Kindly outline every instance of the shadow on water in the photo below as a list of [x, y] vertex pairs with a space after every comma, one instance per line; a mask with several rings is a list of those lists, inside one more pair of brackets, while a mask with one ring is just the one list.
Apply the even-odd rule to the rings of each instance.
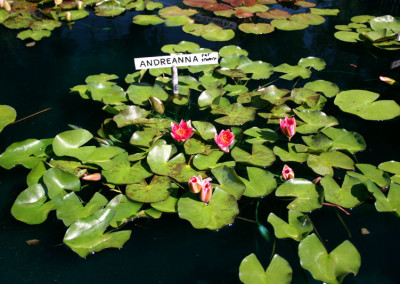
[[[379, 75], [398, 78], [400, 70], [390, 70], [390, 62], [400, 58], [399, 52], [386, 52], [337, 41], [333, 36], [334, 25], [348, 23], [352, 15], [399, 13], [399, 1], [370, 1], [362, 0], [344, 1], [322, 0], [317, 2], [320, 8], [338, 8], [342, 12], [336, 17], [327, 17], [326, 23], [301, 31], [287, 32], [279, 31], [263, 36], [240, 35], [229, 43], [212, 43], [184, 33], [179, 28], [145, 27], [131, 24], [134, 11], [113, 19], [90, 17], [76, 23], [70, 31], [66, 26], [55, 31], [50, 39], [44, 39], [32, 48], [25, 47], [25, 43], [15, 38], [16, 32], [0, 28], [2, 43], [0, 47], [0, 93], [1, 103], [13, 106], [21, 118], [47, 108], [51, 110], [19, 123], [6, 127], [0, 135], [0, 152], [13, 142], [33, 138], [48, 138], [68, 129], [68, 124], [76, 125], [94, 132], [106, 116], [100, 104], [84, 100], [77, 95], [69, 94], [69, 88], [82, 83], [88, 75], [102, 73], [117, 74], [121, 85], [126, 74], [134, 72], [133, 58], [160, 55], [160, 49], [164, 44], [177, 43], [183, 40], [195, 41], [202, 46], [217, 50], [227, 44], [236, 44], [249, 51], [250, 59], [267, 61], [276, 66], [282, 63], [296, 64], [301, 57], [316, 56], [326, 59], [327, 67], [323, 72], [314, 72], [313, 78], [328, 80], [337, 83], [342, 90], [365, 89], [380, 93], [382, 98], [400, 101], [399, 90], [378, 80]], [[27, 283], [52, 282], [69, 283], [92, 282], [104, 283], [112, 281], [142, 283], [238, 283], [238, 267], [244, 257], [255, 251], [263, 265], [267, 265], [271, 252], [271, 245], [263, 240], [254, 224], [237, 219], [233, 225], [215, 232], [193, 229], [188, 222], [171, 215], [163, 216], [162, 220], [139, 220], [125, 227], [133, 231], [131, 238], [121, 250], [109, 249], [83, 260], [62, 244], [65, 227], [52, 212], [44, 224], [31, 226], [15, 221], [9, 212], [16, 197], [25, 188], [26, 170], [17, 168], [10, 171], [0, 170], [0, 181], [2, 192], [0, 230], [0, 279], [5, 283]], [[398, 283], [400, 276], [398, 268], [399, 234], [398, 218], [389, 214], [376, 214], [371, 206], [361, 206], [351, 212], [351, 216], [342, 216], [351, 231], [351, 240], [362, 254], [362, 265], [358, 277], [347, 276], [344, 283]], [[398, 129], [399, 121], [377, 122], [362, 121], [341, 112], [332, 103], [328, 113], [338, 117], [342, 128], [359, 132], [368, 143], [368, 150], [358, 156], [360, 162], [377, 164], [389, 160], [400, 160], [400, 154], [394, 129]], [[324, 208], [311, 216], [330, 250], [349, 237], [332, 208]], [[294, 270], [294, 283], [305, 283], [297, 257], [296, 244], [289, 241], [279, 241], [275, 251], [290, 261]], [[40, 239], [40, 245], [28, 246], [25, 242], [30, 239]], [[371, 234], [362, 236], [360, 228], [367, 228]], [[313, 284], [312, 277], [308, 274], [308, 282]], [[280, 80], [277, 86], [288, 84]]]

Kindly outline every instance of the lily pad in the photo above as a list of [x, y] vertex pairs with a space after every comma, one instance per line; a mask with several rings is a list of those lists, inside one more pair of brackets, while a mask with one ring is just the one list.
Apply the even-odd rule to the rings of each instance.
[[261, 18], [270, 19], [286, 19], [291, 17], [292, 15], [286, 11], [285, 10], [275, 9], [274, 10], [270, 10], [265, 12], [260, 12], [256, 13], [257, 16]]
[[162, 201], [154, 203], [150, 203], [153, 208], [158, 210], [162, 212], [171, 213], [177, 213], [177, 203], [179, 199], [178, 194], [178, 186], [171, 184], [172, 188], [172, 190], [168, 198]]
[[258, 80], [261, 79], [266, 79], [270, 77], [273, 73], [274, 71], [274, 67], [270, 64], [265, 62], [259, 61], [253, 61], [249, 62], [243, 63], [237, 66], [237, 68], [245, 73], [251, 73], [252, 75], [252, 79]]
[[290, 196], [297, 197], [286, 207], [289, 209], [294, 211], [305, 212], [310, 212], [321, 207], [322, 207], [323, 196], [322, 192], [318, 192], [316, 186], [311, 182], [304, 179], [296, 178], [294, 179], [290, 179], [278, 187], [275, 193], [278, 197], [286, 196]]
[[24, 222], [28, 224], [39, 224], [44, 222], [47, 218], [49, 212], [54, 209], [54, 205], [53, 201], [46, 202], [47, 199], [45, 191], [41, 184], [33, 184], [19, 194], [12, 207], [11, 210], [12, 215], [18, 220]]
[[125, 11], [125, 9], [121, 4], [116, 2], [117, 1], [106, 1], [101, 4], [100, 5], [96, 4], [95, 9], [95, 13], [97, 16], [108, 17], [112, 17], [117, 16], [121, 14]]
[[243, 23], [239, 25], [239, 29], [244, 32], [246, 33], [259, 34], [266, 34], [270, 33], [274, 31], [274, 27], [269, 24], [263, 23]]
[[141, 83], [137, 84], [130, 85], [130, 86], [127, 91], [126, 91], [129, 97], [129, 98], [134, 104], [139, 105], [143, 105], [149, 98], [150, 97], [155, 97], [161, 100], [162, 101], [164, 101], [168, 99], [168, 95], [163, 89], [160, 85], [156, 84], [153, 86], [147, 84]]
[[336, 38], [342, 41], [349, 42], [356, 42], [360, 40], [359, 33], [348, 31], [339, 31], [334, 34], [334, 35]]
[[150, 112], [144, 109], [137, 106], [128, 106], [128, 107], [119, 113], [118, 115], [114, 116], [113, 120], [116, 122], [119, 128], [130, 125], [143, 123], [146, 119]]
[[288, 143], [288, 151], [287, 151], [283, 149], [276, 145], [273, 149], [274, 154], [278, 156], [279, 157], [281, 161], [287, 162], [288, 161], [292, 161], [301, 163], [307, 161], [308, 155], [309, 155], [307, 146], [299, 144]]
[[218, 163], [218, 161], [224, 154], [224, 152], [220, 151], [214, 151], [209, 155], [198, 154], [194, 157], [193, 162], [193, 164], [196, 168], [200, 170], [204, 170], [216, 167], [222, 165], [226, 165], [231, 167], [235, 165], [236, 164], [234, 161], [230, 161], [222, 163]]
[[6, 105], [0, 105], [0, 132], [8, 125], [14, 122], [16, 118], [17, 114], [14, 108], [10, 106]]
[[358, 163], [360, 164], [356, 164], [356, 167], [362, 172], [364, 176], [372, 181], [382, 188], [385, 187], [389, 186], [390, 182], [390, 179], [387, 173], [381, 170], [376, 168], [375, 166], [368, 164], [362, 164]]
[[[74, 21], [85, 18], [85, 17], [89, 16], [89, 12], [84, 9], [80, 10], [71, 10], [67, 12], [69, 12], [71, 16], [71, 20]], [[66, 20], [66, 12], [61, 12], [59, 16], [61, 20]]]
[[245, 107], [237, 103], [226, 106], [215, 106], [211, 111], [212, 114], [221, 114], [226, 116], [215, 119], [215, 122], [225, 125], [241, 125], [247, 122], [254, 120], [256, 111], [253, 107]]
[[301, 30], [307, 28], [309, 25], [307, 23], [296, 21], [292, 21], [289, 19], [273, 19], [270, 24], [274, 27], [281, 30], [288, 31]]
[[169, 196], [172, 189], [171, 186], [171, 181], [168, 177], [162, 176], [154, 176], [149, 185], [144, 179], [141, 183], [129, 184], [126, 188], [126, 194], [128, 198], [134, 201], [139, 202], [146, 203], [159, 202], [165, 200]]
[[226, 30], [213, 23], [204, 26], [202, 30], [201, 35], [204, 39], [211, 41], [227, 41], [233, 38], [235, 35], [234, 31], [230, 29], [226, 29]]
[[261, 145], [253, 145], [251, 154], [237, 147], [233, 149], [231, 154], [235, 161], [238, 162], [245, 163], [257, 166], [264, 167], [270, 166], [275, 160], [276, 158], [274, 154], [268, 147]]
[[85, 160], [96, 148], [95, 146], [88, 146], [80, 147], [92, 139], [93, 135], [88, 131], [84, 129], [77, 129], [63, 132], [59, 134], [54, 138], [53, 145], [53, 149], [54, 153], [58, 156], [65, 156], [74, 157], [81, 160]]
[[329, 175], [333, 176], [334, 172], [332, 167], [336, 167], [349, 170], [354, 170], [354, 162], [351, 158], [344, 154], [340, 152], [325, 152], [318, 155], [310, 154], [308, 157], [307, 164], [312, 170], [318, 174], [323, 175]]
[[36, 21], [31, 24], [30, 27], [33, 30], [47, 30], [51, 31], [55, 29], [56, 28], [61, 27], [62, 23], [60, 21], [52, 20], [42, 20], [40, 21]]
[[392, 119], [400, 115], [400, 106], [393, 100], [381, 100], [377, 101], [379, 94], [372, 92], [364, 90], [350, 90], [348, 91], [343, 91], [337, 95], [334, 102], [342, 111], [350, 113], [358, 116], [364, 119], [369, 120], [387, 120]]
[[242, 282], [246, 284], [253, 284], [257, 283], [261, 284], [276, 283], [286, 284], [291, 283], [292, 277], [292, 269], [287, 261], [283, 258], [276, 254], [275, 254], [270, 263], [266, 271], [264, 269], [258, 260], [255, 254], [251, 254], [243, 259], [240, 265], [239, 270], [239, 277]]
[[339, 123], [335, 117], [326, 115], [324, 112], [320, 111], [301, 111], [294, 110], [295, 114], [302, 120], [306, 123], [297, 127], [297, 132], [301, 133], [302, 134], [307, 134], [316, 133], [321, 130], [330, 127], [337, 125]]
[[86, 257], [88, 254], [112, 247], [117, 248], [121, 248], [126, 241], [130, 238], [131, 231], [108, 232], [104, 234], [104, 232], [113, 219], [116, 213], [116, 211], [108, 209], [102, 209], [86, 218], [80, 219], [69, 227], [64, 237], [64, 243], [66, 244], [81, 257]]
[[325, 18], [317, 14], [311, 13], [298, 13], [300, 14], [296, 14], [291, 17], [290, 20], [308, 25], [317, 25], [321, 24], [325, 22]]
[[244, 192], [246, 187], [245, 185], [236, 173], [235, 170], [226, 166], [220, 166], [212, 169], [211, 171], [216, 179], [217, 179], [220, 185], [219, 187], [233, 196], [234, 196], [238, 201]]
[[121, 162], [116, 165], [111, 169], [102, 171], [102, 173], [106, 179], [109, 183], [118, 184], [127, 184], [138, 183], [144, 179], [153, 175], [143, 166], [143, 162], [139, 161], [132, 166], [130, 166], [129, 162]]
[[286, 73], [285, 75], [281, 75], [280, 78], [283, 79], [288, 80], [292, 80], [298, 77], [305, 79], [309, 78], [311, 76], [311, 72], [309, 69], [302, 66], [298, 65], [293, 66], [286, 63], [285, 63], [273, 68], [273, 71], [282, 73]]
[[138, 15], [133, 18], [133, 23], [140, 25], [157, 25], [163, 23], [165, 20], [161, 18], [156, 15]]
[[62, 197], [66, 194], [65, 190], [80, 191], [81, 189], [80, 179], [73, 174], [64, 171], [58, 168], [49, 168], [43, 176], [43, 180], [47, 188], [47, 192], [48, 196], [52, 199], [56, 197], [60, 194]]
[[170, 16], [190, 16], [194, 15], [198, 13], [197, 10], [193, 9], [181, 9], [180, 7], [176, 6], [168, 6], [170, 7], [166, 7], [160, 10], [159, 11], [159, 15], [164, 18]]
[[247, 167], [248, 180], [241, 177], [240, 178], [245, 185], [246, 189], [243, 195], [250, 197], [258, 197], [265, 196], [273, 192], [277, 186], [277, 183], [272, 173], [268, 171], [259, 168], [253, 167]]
[[338, 129], [333, 127], [329, 127], [321, 131], [332, 140], [332, 150], [346, 150], [353, 154], [360, 151], [364, 151], [366, 148], [366, 144], [362, 136], [355, 132], [348, 131], [344, 129]]
[[298, 63], [299, 66], [307, 67], [305, 68], [311, 67], [318, 71], [325, 69], [326, 64], [325, 60], [322, 59], [317, 57], [309, 57], [305, 58], [301, 58]]
[[392, 182], [390, 184], [389, 191], [386, 198], [384, 193], [370, 180], [366, 179], [364, 183], [367, 185], [368, 191], [372, 194], [376, 201], [375, 204], [376, 210], [379, 212], [393, 212], [398, 217], [400, 217], [400, 212], [399, 214], [400, 208], [400, 185], [396, 183]]
[[375, 18], [375, 16], [367, 15], [357, 15], [359, 16], [355, 16], [351, 18], [351, 21], [355, 23], [366, 23]]
[[28, 30], [30, 29], [18, 33], [17, 37], [22, 40], [24, 40], [30, 38], [36, 41], [38, 41], [45, 37], [50, 37], [51, 33], [49, 30]]
[[321, 15], [332, 16], [337, 16], [340, 11], [339, 9], [324, 9], [314, 8], [310, 8], [310, 12], [313, 14]]
[[330, 98], [336, 96], [340, 91], [339, 87], [334, 83], [328, 81], [322, 80], [317, 80], [315, 81], [309, 82], [303, 86], [306, 88], [314, 91], [323, 93], [326, 97]]
[[110, 226], [115, 227], [121, 226], [123, 224], [128, 221], [138, 213], [143, 204], [141, 203], [136, 202], [132, 201], [122, 194], [120, 194], [116, 196], [106, 205], [105, 209], [111, 209], [115, 211], [116, 211], [116, 213], [114, 217], [110, 223]]
[[230, 194], [218, 187], [214, 191], [211, 199], [208, 204], [198, 200], [197, 199], [194, 194], [188, 193], [184, 194], [178, 201], [178, 209], [179, 217], [188, 221], [192, 224], [194, 228], [201, 229], [206, 228], [212, 230], [216, 230], [233, 223], [235, 218], [239, 211], [236, 199]]
[[233, 54], [248, 56], [248, 52], [247, 51], [243, 49], [238, 46], [232, 45], [228, 45], [223, 47], [219, 50], [219, 55], [222, 57], [226, 57]]
[[350, 273], [357, 274], [361, 264], [361, 257], [357, 250], [349, 241], [345, 241], [328, 254], [322, 243], [315, 234], [312, 234], [300, 242], [298, 250], [301, 266], [309, 271], [315, 279], [328, 283], [341, 283], [345, 277]]
[[284, 238], [291, 238], [298, 242], [305, 238], [309, 233], [313, 231], [313, 227], [308, 218], [307, 215], [303, 214], [299, 212], [290, 210], [288, 213], [288, 222], [286, 222], [273, 213], [271, 212], [268, 217], [268, 222], [273, 226], [275, 235], [276, 237], [281, 239]]
[[200, 134], [203, 139], [205, 140], [209, 140], [214, 139], [215, 135], [217, 132], [217, 131], [214, 125], [209, 122], [203, 121], [193, 121], [192, 123], [196, 130], [198, 134]]

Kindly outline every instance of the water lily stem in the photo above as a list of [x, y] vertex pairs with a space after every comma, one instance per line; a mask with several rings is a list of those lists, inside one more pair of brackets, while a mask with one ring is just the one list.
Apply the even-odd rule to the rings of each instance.
[[185, 187], [184, 187], [176, 181], [173, 179], [171, 179], [173, 183], [174, 183], [180, 187], [180, 188], [185, 189]]
[[33, 114], [27, 116], [18, 120], [15, 121], [11, 124], [14, 124], [22, 121], [29, 118], [41, 113], [45, 112], [46, 111], [51, 110], [51, 108], [47, 108], [45, 109], [40, 111]]
[[348, 212], [340, 206], [335, 204], [327, 203], [324, 202], [323, 205], [335, 207], [339, 209], [345, 213], [345, 214], [350, 215], [350, 213]]
[[276, 239], [274, 236], [273, 240], [272, 251], [271, 250], [270, 262], [271, 262], [274, 256], [276, 248]]
[[337, 215], [340, 221], [344, 227], [347, 232], [347, 233], [350, 239], [352, 237], [351, 233], [349, 229], [340, 215], [339, 211], [337, 209], [336, 211]]
[[257, 221], [245, 218], [239, 216], [235, 218], [242, 220], [249, 222], [258, 224]]

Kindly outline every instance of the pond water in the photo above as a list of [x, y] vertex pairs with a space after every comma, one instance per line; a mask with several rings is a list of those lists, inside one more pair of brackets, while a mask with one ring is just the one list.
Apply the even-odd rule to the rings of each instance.
[[[5, 128], [0, 135], [0, 153], [12, 142], [33, 138], [49, 138], [69, 129], [68, 124], [76, 125], [94, 132], [108, 115], [101, 110], [101, 105], [70, 94], [69, 89], [83, 82], [88, 75], [103, 73], [119, 75], [121, 84], [126, 74], [134, 72], [133, 58], [161, 55], [160, 49], [163, 45], [187, 40], [215, 50], [229, 44], [235, 44], [247, 50], [252, 60], [263, 60], [276, 66], [282, 63], [296, 64], [300, 58], [311, 56], [322, 57], [327, 63], [327, 69], [316, 73], [316, 77], [337, 83], [341, 90], [362, 89], [380, 93], [383, 99], [393, 99], [400, 103], [399, 90], [378, 80], [380, 75], [399, 79], [400, 68], [391, 70], [390, 63], [400, 58], [400, 52], [389, 52], [341, 42], [333, 37], [334, 25], [347, 24], [352, 16], [364, 14], [383, 15], [389, 13], [400, 16], [399, 6], [390, 5], [396, 1], [338, 0], [315, 0], [319, 8], [338, 8], [342, 12], [336, 17], [328, 17], [324, 24], [299, 31], [286, 32], [282, 31], [263, 36], [241, 35], [233, 40], [221, 43], [209, 42], [184, 33], [178, 28], [166, 28], [162, 26], [144, 27], [131, 24], [136, 12], [128, 12], [114, 19], [91, 16], [76, 23], [71, 30], [65, 26], [53, 32], [51, 38], [42, 40], [33, 47], [27, 48], [24, 42], [16, 39], [16, 32], [0, 27], [1, 40], [0, 49], [0, 103], [13, 106], [21, 118], [47, 108], [51, 110]], [[52, 211], [45, 224], [30, 226], [16, 221], [9, 212], [16, 197], [25, 187], [26, 170], [17, 168], [10, 171], [0, 170], [0, 182], [2, 194], [0, 201], [0, 280], [5, 283], [32, 283], [41, 282], [78, 283], [88, 281], [101, 283], [112, 281], [140, 283], [239, 283], [238, 268], [243, 257], [255, 252], [265, 267], [271, 253], [271, 244], [264, 241], [254, 224], [240, 220], [218, 231], [196, 230], [186, 221], [175, 216], [164, 216], [159, 220], [140, 220], [126, 226], [133, 234], [122, 250], [108, 249], [82, 260], [62, 243], [65, 228]], [[398, 217], [385, 213], [375, 214], [373, 206], [359, 206], [344, 218], [351, 231], [350, 241], [355, 244], [363, 259], [358, 277], [346, 276], [344, 283], [398, 283], [400, 279], [398, 260], [400, 227]], [[368, 149], [358, 155], [358, 161], [375, 164], [390, 160], [400, 161], [398, 138], [399, 120], [380, 122], [367, 122], [342, 113], [333, 104], [328, 113], [338, 117], [341, 127], [360, 133], [367, 142]], [[330, 250], [349, 237], [332, 208], [324, 208], [313, 219]], [[276, 251], [290, 262], [294, 271], [294, 283], [314, 283], [310, 274], [304, 275], [298, 263], [296, 244], [290, 241], [279, 241]], [[40, 239], [40, 245], [28, 246], [25, 242], [30, 239]], [[360, 233], [361, 228], [367, 228], [371, 233], [365, 236]], [[181, 2], [164, 0], [165, 6]]]

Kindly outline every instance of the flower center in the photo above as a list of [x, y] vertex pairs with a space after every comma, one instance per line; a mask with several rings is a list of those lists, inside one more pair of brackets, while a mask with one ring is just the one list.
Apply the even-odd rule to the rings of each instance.
[[187, 132], [186, 129], [182, 128], [178, 128], [176, 131], [177, 134], [181, 136], [185, 136]]
[[221, 138], [222, 142], [225, 143], [229, 143], [230, 141], [231, 136], [227, 133], [224, 133]]

